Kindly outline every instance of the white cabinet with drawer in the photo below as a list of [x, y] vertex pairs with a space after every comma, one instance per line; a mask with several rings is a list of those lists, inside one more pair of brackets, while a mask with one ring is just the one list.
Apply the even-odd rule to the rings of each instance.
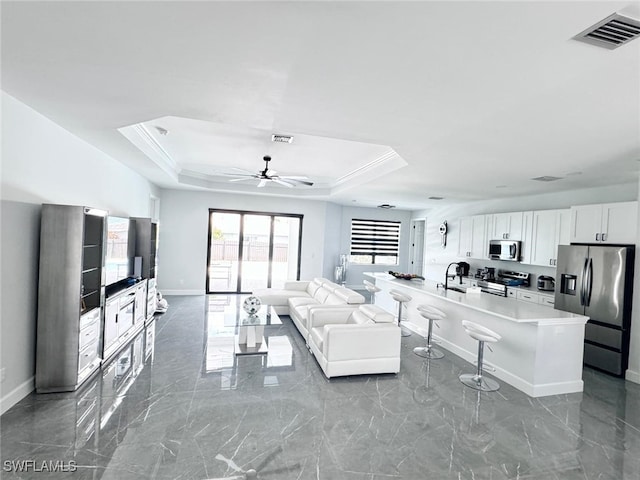
[[552, 307], [554, 307], [554, 303], [555, 299], [553, 295], [542, 294], [538, 294], [540, 304], [545, 305]]
[[533, 293], [528, 291], [518, 290], [517, 293], [517, 300], [533, 303], [539, 303], [539, 296], [537, 293]]
[[517, 288], [507, 288], [507, 297], [520, 301], [525, 302], [553, 307], [554, 305], [554, 295], [552, 294], [539, 293], [534, 291]]

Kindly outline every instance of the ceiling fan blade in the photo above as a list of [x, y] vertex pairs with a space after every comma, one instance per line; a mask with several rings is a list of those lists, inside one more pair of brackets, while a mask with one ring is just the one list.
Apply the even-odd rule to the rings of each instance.
[[288, 175], [280, 177], [283, 178], [295, 180], [306, 180], [309, 178], [306, 176], [291, 176]]
[[283, 180], [291, 182], [297, 184], [301, 184], [309, 186], [311, 186], [315, 183], [304, 180], [301, 180], [294, 177], [284, 176], [286, 177], [280, 177], [281, 180]]
[[265, 175], [270, 177], [275, 176], [276, 176], [277, 172], [277, 171], [269, 169], [265, 172]]
[[229, 180], [229, 182], [236, 182], [250, 180], [256, 178], [255, 175], [248, 175], [241, 178], [234, 178]]
[[255, 173], [251, 171], [248, 171], [248, 170], [236, 167], [230, 167], [229, 170], [233, 170], [244, 173], [244, 174], [248, 174], [255, 175]]
[[289, 183], [279, 178], [272, 178], [271, 180], [279, 184], [286, 186], [290, 188], [292, 188], [295, 186], [291, 183]]
[[266, 179], [261, 179], [258, 184], [257, 187], [262, 188], [260, 187], [264, 187], [267, 184], [268, 180]]

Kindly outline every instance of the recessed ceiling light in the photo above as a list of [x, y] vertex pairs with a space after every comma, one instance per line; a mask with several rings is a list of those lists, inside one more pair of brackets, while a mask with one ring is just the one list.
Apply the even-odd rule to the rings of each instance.
[[386, 209], [390, 209], [395, 208], [395, 205], [386, 204], [382, 204], [377, 206], [379, 208]]
[[443, 200], [444, 198], [445, 197], [435, 196], [429, 196], [428, 199], [433, 200]]
[[276, 134], [272, 134], [272, 142], [281, 143], [286, 143], [291, 144], [293, 140], [293, 136], [287, 135]]

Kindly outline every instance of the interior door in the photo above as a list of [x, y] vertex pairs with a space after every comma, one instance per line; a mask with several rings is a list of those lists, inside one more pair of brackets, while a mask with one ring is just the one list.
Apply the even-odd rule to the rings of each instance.
[[410, 273], [418, 275], [423, 275], [424, 242], [425, 222], [424, 220], [417, 220], [412, 222], [411, 243], [411, 248]]

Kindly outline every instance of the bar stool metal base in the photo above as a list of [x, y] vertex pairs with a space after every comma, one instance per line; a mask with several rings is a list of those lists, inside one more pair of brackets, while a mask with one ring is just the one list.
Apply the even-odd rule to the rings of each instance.
[[439, 359], [444, 357], [446, 355], [438, 349], [431, 347], [416, 347], [413, 349], [413, 353], [419, 356], [424, 358], [435, 359]]
[[460, 381], [467, 386], [474, 389], [487, 392], [496, 391], [500, 388], [500, 384], [494, 380], [481, 375], [473, 374], [463, 374], [459, 376]]
[[412, 335], [411, 331], [405, 327], [401, 326], [400, 325], [401, 331], [401, 337], [408, 337]]

